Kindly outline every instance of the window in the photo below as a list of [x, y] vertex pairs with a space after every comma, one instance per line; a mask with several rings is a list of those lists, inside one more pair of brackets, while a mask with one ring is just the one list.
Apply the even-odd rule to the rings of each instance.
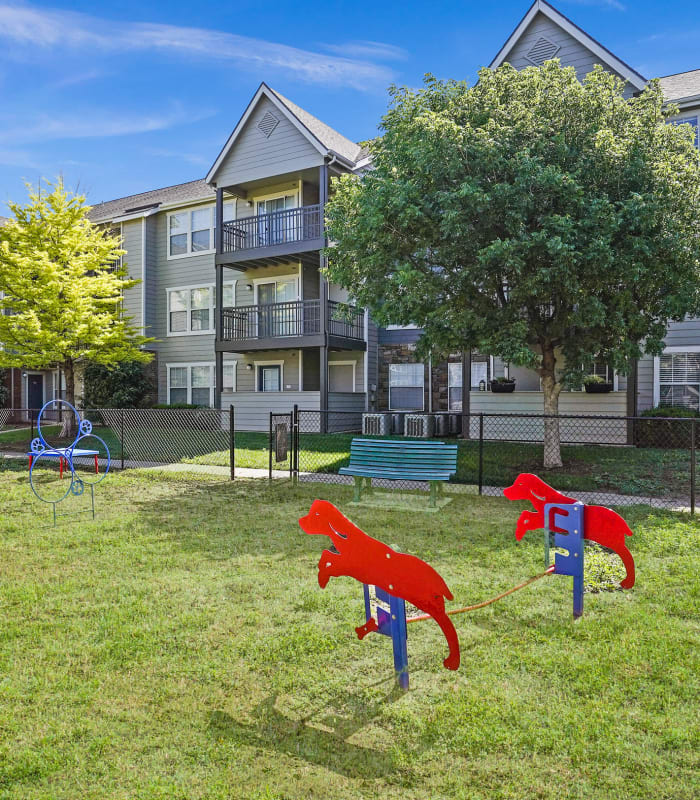
[[700, 353], [694, 352], [664, 353], [659, 360], [659, 406], [680, 406], [700, 410]]
[[424, 364], [389, 364], [389, 408], [393, 410], [424, 410]]
[[[615, 371], [612, 367], [602, 362], [594, 362], [587, 367], [583, 366], [586, 375], [595, 375], [602, 378], [604, 382], [613, 384], [616, 391], [617, 389]], [[582, 384], [580, 387], [572, 389], [574, 391], [583, 391], [584, 389]]]
[[[208, 253], [214, 251], [215, 229], [215, 206], [207, 206], [192, 210], [180, 211], [169, 214], [167, 219], [169, 243], [168, 258], [179, 257], [199, 253]], [[234, 219], [234, 202], [223, 203], [223, 222], [230, 221]]]
[[209, 333], [213, 331], [213, 290], [212, 286], [168, 290], [168, 334], [185, 333]]
[[227, 393], [231, 393], [236, 391], [236, 362], [224, 362], [223, 369], [222, 392]]
[[262, 392], [280, 392], [282, 380], [282, 368], [281, 364], [256, 364], [257, 374], [257, 391]]
[[168, 399], [170, 404], [190, 404], [204, 406], [213, 406], [214, 376], [214, 364], [181, 364], [177, 365], [168, 365]]
[[689, 124], [694, 127], [695, 131], [695, 146], [700, 148], [700, 131], [698, 123], [699, 121], [697, 116], [675, 120], [671, 120], [671, 124], [676, 125]]
[[350, 393], [355, 392], [355, 384], [356, 362], [342, 361], [344, 362], [328, 362], [328, 392], [346, 392]]
[[[215, 288], [211, 286], [171, 288], [167, 290], [168, 314], [168, 335], [213, 333], [215, 328], [214, 322]], [[235, 282], [224, 284], [223, 298], [225, 307], [231, 307], [235, 305]]]
[[448, 363], [448, 409], [451, 411], [462, 411], [462, 376], [463, 372], [462, 367], [462, 362]]

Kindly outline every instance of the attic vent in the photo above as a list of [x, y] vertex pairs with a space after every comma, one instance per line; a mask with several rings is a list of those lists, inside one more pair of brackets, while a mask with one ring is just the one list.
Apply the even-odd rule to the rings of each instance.
[[530, 50], [527, 53], [525, 57], [532, 63], [538, 66], [542, 65], [545, 61], [553, 58], [560, 49], [558, 45], [544, 37], [540, 37]]
[[258, 129], [262, 132], [265, 137], [269, 137], [279, 123], [279, 121], [272, 113], [267, 111], [257, 125]]

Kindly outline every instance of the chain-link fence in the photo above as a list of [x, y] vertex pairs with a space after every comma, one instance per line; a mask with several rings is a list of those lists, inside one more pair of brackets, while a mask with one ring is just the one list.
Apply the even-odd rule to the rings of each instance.
[[[293, 409], [288, 415], [275, 415], [270, 434], [270, 469], [285, 469], [303, 481], [351, 483], [353, 479], [339, 474], [340, 468], [349, 465], [352, 439], [359, 436], [376, 439], [440, 439], [458, 444], [458, 471], [451, 483], [465, 485], [478, 494], [499, 495], [522, 472], [536, 473], [560, 490], [589, 503], [614, 504], [645, 503], [653, 506], [694, 510], [697, 420], [648, 417], [623, 417], [587, 415], [495, 414], [366, 414], [352, 412]], [[375, 486], [403, 490], [427, 490], [427, 486], [415, 480], [373, 480]], [[273, 450], [281, 435], [272, 430], [282, 423], [286, 436], [285, 460], [276, 462]]]
[[[79, 446], [99, 450], [95, 466], [106, 463], [106, 450], [94, 437], [99, 437], [109, 450], [112, 468], [125, 469], [177, 465], [180, 470], [202, 471], [206, 467], [213, 473], [229, 474], [233, 479], [235, 466], [235, 413], [233, 408], [223, 411], [205, 408], [187, 409], [85, 409], [80, 411], [81, 417], [92, 422], [92, 439], [79, 442]], [[43, 438], [51, 448], [71, 447], [77, 431], [70, 415], [47, 409], [40, 419], [38, 409], [0, 409], [0, 452], [7, 459], [29, 457], [32, 440], [38, 436], [40, 424]], [[264, 458], [267, 454], [267, 438], [263, 432], [256, 434], [260, 451], [259, 466], [262, 472], [265, 466]]]

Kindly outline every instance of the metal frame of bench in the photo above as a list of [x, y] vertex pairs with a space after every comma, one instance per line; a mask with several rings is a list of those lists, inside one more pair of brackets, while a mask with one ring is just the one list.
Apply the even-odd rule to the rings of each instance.
[[[379, 440], [355, 438], [351, 444], [350, 464], [340, 469], [339, 474], [353, 476], [355, 486], [354, 501], [359, 502], [362, 497], [363, 488], [372, 492], [372, 478], [392, 480], [409, 480], [428, 483], [430, 492], [429, 507], [436, 508], [437, 498], [442, 491], [442, 484], [457, 472], [457, 445], [436, 441]], [[437, 463], [430, 465], [431, 455]], [[358, 464], [358, 460], [367, 462]]]

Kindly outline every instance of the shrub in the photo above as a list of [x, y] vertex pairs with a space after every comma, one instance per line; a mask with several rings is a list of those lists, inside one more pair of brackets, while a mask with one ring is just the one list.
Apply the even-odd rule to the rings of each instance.
[[583, 385], [595, 385], [602, 384], [606, 383], [605, 379], [598, 375], [594, 374], [590, 374], [585, 376], [583, 380]]
[[[642, 412], [640, 416], [646, 419], [635, 421], [635, 444], [640, 447], [649, 447], [666, 449], [677, 448], [687, 449], [691, 447], [692, 435], [692, 425], [691, 420], [699, 418], [700, 414], [695, 410], [684, 407], [667, 406], [650, 409]], [[700, 444], [700, 428], [696, 425], [696, 446]]]
[[144, 370], [144, 365], [137, 362], [123, 362], [110, 367], [93, 363], [87, 364], [84, 374], [84, 387], [83, 404], [85, 408], [134, 408], [149, 405], [146, 398], [153, 393], [154, 389], [151, 381]]

